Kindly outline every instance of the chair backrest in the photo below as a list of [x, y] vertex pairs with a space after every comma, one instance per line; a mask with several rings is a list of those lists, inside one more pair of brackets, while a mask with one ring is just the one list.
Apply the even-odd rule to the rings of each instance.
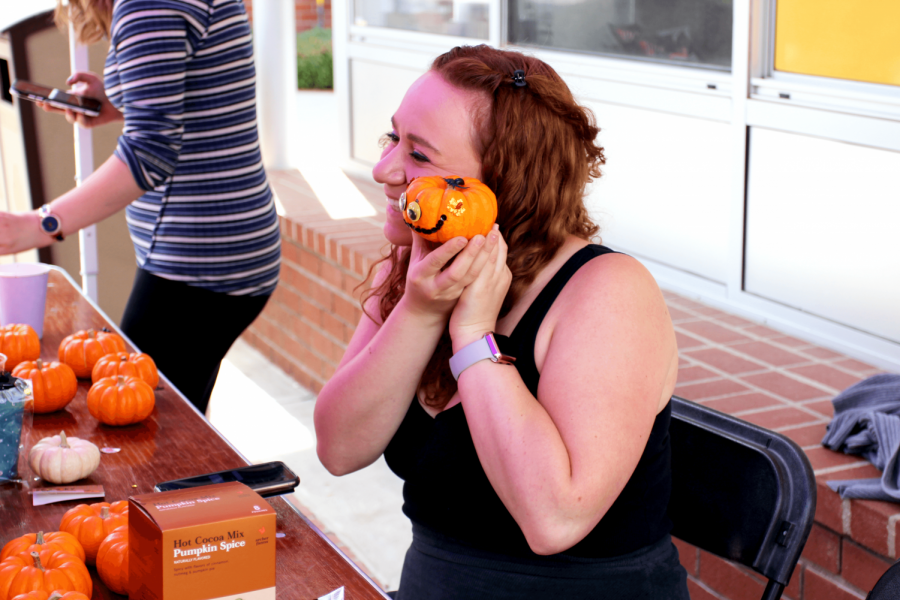
[[895, 600], [900, 597], [900, 561], [896, 561], [881, 577], [866, 597], [866, 600]]
[[806, 455], [794, 442], [782, 435], [673, 395], [670, 431], [672, 450], [672, 468], [673, 488], [668, 512], [674, 524], [673, 535], [704, 550], [752, 568], [770, 580], [762, 597], [766, 600], [778, 599], [789, 581], [811, 529], [816, 506], [816, 488], [812, 469]]

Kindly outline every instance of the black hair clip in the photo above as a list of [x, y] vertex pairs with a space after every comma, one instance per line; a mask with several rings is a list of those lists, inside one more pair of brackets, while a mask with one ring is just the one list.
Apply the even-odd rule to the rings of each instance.
[[525, 76], [525, 72], [522, 70], [516, 70], [513, 74], [513, 78], [514, 84], [518, 87], [523, 87], [526, 85]]

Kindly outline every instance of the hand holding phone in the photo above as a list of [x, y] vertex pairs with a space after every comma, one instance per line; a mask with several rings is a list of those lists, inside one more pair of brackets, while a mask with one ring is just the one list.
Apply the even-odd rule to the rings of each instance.
[[93, 117], [99, 117], [102, 103], [96, 99], [67, 93], [55, 88], [44, 86], [21, 80], [16, 80], [10, 88], [10, 92], [17, 97], [37, 102], [42, 102], [63, 110], [70, 110]]
[[[47, 112], [62, 112], [70, 124], [78, 124], [84, 128], [91, 128], [111, 122], [124, 120], [122, 113], [114, 107], [106, 96], [103, 80], [99, 75], [89, 72], [75, 72], [66, 81], [72, 88], [65, 92], [44, 86], [22, 81], [15, 82], [10, 91], [15, 95], [34, 101]], [[33, 86], [29, 90], [26, 86]]]

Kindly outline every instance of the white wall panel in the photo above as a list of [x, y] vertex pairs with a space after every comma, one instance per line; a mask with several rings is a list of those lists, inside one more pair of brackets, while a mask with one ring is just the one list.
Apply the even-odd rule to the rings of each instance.
[[717, 282], [726, 282], [732, 172], [731, 150], [733, 146], [730, 124], [597, 102], [590, 102], [602, 130], [599, 139], [606, 150], [607, 162], [602, 178], [594, 184], [588, 203], [592, 214], [601, 221], [603, 241], [621, 250], [634, 253]]
[[351, 89], [350, 99], [352, 120], [351, 124], [352, 158], [374, 165], [379, 160], [381, 151], [378, 142], [382, 135], [390, 131], [391, 125], [390, 119], [399, 106], [407, 89], [427, 69], [417, 70], [358, 60], [352, 60], [350, 69]]
[[900, 153], [760, 128], [750, 130], [745, 287], [747, 291], [900, 343], [900, 245], [897, 241], [897, 228], [900, 221], [900, 187], [897, 182], [900, 171]]

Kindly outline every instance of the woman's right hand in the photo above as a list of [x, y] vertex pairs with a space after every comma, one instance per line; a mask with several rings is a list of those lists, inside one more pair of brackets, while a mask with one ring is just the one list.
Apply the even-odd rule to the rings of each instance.
[[67, 109], [61, 109], [52, 106], [48, 103], [36, 102], [46, 112], [63, 113], [70, 124], [78, 123], [82, 127], [88, 129], [115, 121], [124, 120], [121, 112], [113, 106], [106, 95], [103, 80], [93, 72], [75, 72], [65, 82], [71, 86], [68, 93], [75, 95], [98, 99], [101, 103], [101, 108], [99, 116], [93, 117]]
[[478, 276], [488, 262], [491, 252], [497, 244], [497, 240], [489, 241], [483, 236], [479, 235], [468, 241], [463, 237], [457, 237], [439, 245], [428, 241], [418, 235], [413, 235], [413, 241], [405, 291], [403, 300], [408, 309], [420, 313], [429, 313], [444, 319], [448, 318], [461, 294]]

